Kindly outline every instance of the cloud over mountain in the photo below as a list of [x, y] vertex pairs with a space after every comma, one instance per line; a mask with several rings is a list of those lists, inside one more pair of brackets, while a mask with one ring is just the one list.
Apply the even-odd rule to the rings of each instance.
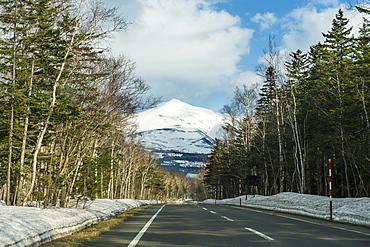
[[179, 99], [205, 97], [210, 93], [228, 91], [231, 95], [234, 88], [229, 86], [229, 79], [235, 76], [240, 72], [238, 66], [242, 55], [249, 52], [249, 41], [252, 37], [253, 30], [242, 27], [240, 18], [222, 10], [216, 10], [212, 1], [198, 0], [129, 0], [123, 0], [123, 6], [130, 1], [131, 11], [126, 14], [125, 9], [121, 9], [129, 20], [133, 22], [127, 33], [121, 33], [113, 42], [115, 52], [125, 54], [137, 61], [137, 73], [151, 85], [153, 95], [161, 95], [166, 99], [174, 97]]

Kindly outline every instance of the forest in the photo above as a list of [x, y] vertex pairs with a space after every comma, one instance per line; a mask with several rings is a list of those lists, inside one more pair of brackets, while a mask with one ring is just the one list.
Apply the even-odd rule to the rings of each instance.
[[[42, 202], [43, 207], [68, 205], [68, 201], [99, 198], [178, 199], [186, 194], [195, 199], [205, 198], [204, 189], [198, 180], [191, 180], [181, 175], [164, 171], [155, 157], [143, 149], [135, 136], [136, 125], [133, 120], [135, 113], [153, 106], [159, 100], [146, 95], [150, 88], [135, 72], [135, 62], [122, 55], [115, 55], [102, 44], [116, 32], [126, 32], [131, 23], [117, 14], [117, 8], [110, 8], [98, 1], [82, 0], [0, 0], [0, 197], [7, 205], [26, 206], [28, 201]], [[225, 198], [247, 193], [270, 195], [286, 191], [324, 195], [329, 194], [328, 159], [332, 159], [333, 197], [361, 197], [370, 195], [370, 121], [369, 116], [370, 94], [370, 22], [365, 18], [356, 36], [348, 24], [348, 20], [340, 9], [332, 21], [331, 30], [323, 33], [324, 41], [310, 47], [308, 52], [296, 51], [284, 56], [271, 38], [262, 64], [257, 66], [257, 71], [263, 79], [263, 85], [236, 87], [233, 102], [223, 108], [226, 118], [223, 138], [218, 140], [200, 177], [208, 189], [210, 197]], [[257, 185], [246, 185], [246, 177], [258, 178]], [[368, 9], [357, 6], [358, 11], [370, 14]]]
[[115, 56], [101, 44], [115, 32], [126, 31], [130, 23], [117, 14], [117, 8], [110, 8], [98, 1], [46, 0], [1, 0], [0, 5], [0, 115], [0, 200], [4, 200], [7, 205], [26, 206], [28, 201], [39, 201], [44, 207], [55, 206], [66, 206], [71, 199], [82, 200], [89, 198], [121, 198], [154, 199], [180, 198], [186, 193], [185, 178], [172, 173], [165, 172], [152, 154], [142, 149], [134, 134], [136, 128], [132, 118], [138, 110], [146, 109], [157, 102], [155, 98], [146, 96], [149, 86], [135, 74], [135, 63], [124, 56]]
[[[330, 158], [332, 163], [332, 185], [333, 197], [370, 197], [370, 21], [364, 18], [358, 34], [354, 35], [347, 19], [340, 9], [332, 21], [331, 29], [323, 34], [324, 41], [311, 46], [307, 53], [297, 50], [285, 56], [277, 47], [272, 36], [265, 52], [263, 63], [257, 66], [257, 72], [263, 79], [263, 85], [237, 87], [232, 102], [224, 107], [223, 111], [227, 116], [223, 138], [217, 141], [208, 161], [204, 180], [210, 197], [225, 198], [254, 193], [265, 195], [271, 195], [282, 192], [295, 192], [329, 196], [328, 162]], [[370, 10], [364, 6], [356, 6], [358, 11], [369, 17]], [[257, 184], [249, 183], [246, 178], [257, 178]]]

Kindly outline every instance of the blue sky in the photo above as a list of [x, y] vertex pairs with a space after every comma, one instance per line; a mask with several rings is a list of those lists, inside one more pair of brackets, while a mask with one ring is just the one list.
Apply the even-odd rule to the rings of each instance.
[[297, 49], [307, 51], [311, 45], [323, 40], [321, 33], [329, 31], [333, 19], [339, 8], [345, 9], [345, 16], [350, 19], [355, 31], [362, 19], [361, 15], [347, 7], [362, 1], [360, 0], [225, 0], [102, 0], [110, 6], [119, 6], [119, 13], [132, 23], [127, 31], [115, 35], [110, 42], [111, 51], [115, 55], [125, 55], [136, 62], [136, 72], [151, 88], [150, 94], [165, 101], [175, 98], [190, 104], [210, 109], [218, 112], [225, 104], [229, 104], [236, 86], [249, 85], [261, 82], [261, 78], [256, 75], [255, 68], [264, 56], [263, 50], [267, 48], [270, 34], [274, 36], [276, 45], [286, 54]]

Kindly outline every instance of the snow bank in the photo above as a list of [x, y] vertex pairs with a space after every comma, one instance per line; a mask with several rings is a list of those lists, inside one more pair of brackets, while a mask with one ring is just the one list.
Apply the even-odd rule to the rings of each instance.
[[[259, 195], [253, 196], [249, 195], [247, 200], [245, 200], [245, 196], [234, 198], [220, 200], [208, 199], [200, 203], [215, 204], [224, 204], [239, 205], [258, 208], [278, 211], [297, 214], [319, 218], [326, 219], [330, 219], [329, 198], [324, 196], [301, 194], [290, 192], [286, 192], [271, 196], [263, 196]], [[332, 198], [333, 212], [333, 220], [339, 222], [355, 224], [359, 225], [370, 226], [370, 198]]]
[[88, 226], [109, 218], [120, 212], [136, 207], [154, 203], [153, 201], [123, 199], [119, 200], [97, 199], [87, 203], [84, 208], [62, 208], [44, 209], [29, 207], [18, 207], [6, 206], [0, 202], [0, 246], [15, 246], [19, 247], [24, 246], [38, 246], [53, 240], [73, 233]]

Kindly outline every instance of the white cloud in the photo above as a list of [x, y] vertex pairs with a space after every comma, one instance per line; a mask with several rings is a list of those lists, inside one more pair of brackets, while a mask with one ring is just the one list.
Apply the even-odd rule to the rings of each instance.
[[263, 78], [260, 76], [255, 72], [250, 71], [246, 71], [241, 73], [235, 78], [235, 84], [240, 87], [243, 85], [251, 86], [252, 85], [256, 84], [260, 84], [263, 82]]
[[[210, 1], [204, 0], [129, 0], [134, 3], [135, 9], [131, 14], [133, 24], [126, 33], [122, 33], [113, 40], [113, 53], [125, 54], [135, 60], [137, 65], [137, 74], [143, 78], [152, 88], [152, 93], [165, 98], [205, 97], [212, 92], [228, 90], [225, 86], [225, 81], [236, 75], [239, 71], [237, 66], [242, 55], [249, 53], [249, 43], [253, 33], [251, 29], [241, 28], [240, 18], [223, 11], [216, 11]], [[137, 13], [134, 17], [132, 13]]]
[[311, 5], [306, 6], [306, 7], [293, 10], [287, 17], [287, 22], [286, 27], [289, 31], [282, 36], [285, 43], [287, 50], [293, 51], [300, 49], [303, 51], [307, 51], [309, 47], [325, 40], [322, 33], [327, 33], [331, 28], [332, 22], [340, 7], [344, 12], [344, 16], [350, 20], [348, 27], [353, 26], [353, 33], [356, 34], [362, 20], [361, 15], [354, 11], [346, 10], [345, 5], [338, 5], [319, 10]]
[[267, 13], [262, 14], [258, 13], [253, 17], [251, 19], [253, 22], [261, 24], [260, 25], [261, 31], [262, 31], [268, 28], [272, 25], [277, 22], [278, 19], [276, 18], [274, 13], [267, 12]]
[[300, 49], [306, 51], [308, 50], [310, 46], [315, 44], [323, 40], [322, 32], [325, 32], [330, 29], [331, 25], [331, 20], [336, 16], [334, 15], [338, 12], [338, 8], [327, 8], [320, 12], [318, 12], [316, 8], [312, 7], [306, 7], [293, 10], [290, 14], [291, 21], [287, 25], [289, 32], [284, 35], [283, 38], [285, 42], [288, 49], [295, 50]]

